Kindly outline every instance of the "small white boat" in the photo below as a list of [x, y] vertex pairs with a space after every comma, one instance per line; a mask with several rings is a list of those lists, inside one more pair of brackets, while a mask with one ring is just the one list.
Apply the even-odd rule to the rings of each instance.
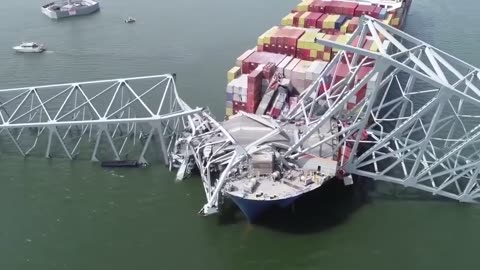
[[19, 45], [12, 48], [18, 52], [39, 53], [40, 53], [46, 50], [45, 46], [42, 44], [38, 44], [34, 42], [24, 42]]
[[125, 23], [133, 23], [137, 20], [136, 19], [132, 17], [128, 17], [125, 21]]

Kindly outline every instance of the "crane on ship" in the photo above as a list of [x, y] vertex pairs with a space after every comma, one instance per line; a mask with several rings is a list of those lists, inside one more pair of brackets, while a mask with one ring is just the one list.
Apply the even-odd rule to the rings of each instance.
[[[303, 121], [307, 127], [279, 159], [293, 158], [332, 140], [336, 141], [336, 152], [348, 144], [352, 154], [343, 156], [341, 164], [347, 174], [363, 176], [421, 190], [462, 202], [477, 203], [480, 197], [480, 130], [478, 108], [480, 104], [480, 80], [479, 69], [433, 46], [368, 16], [363, 16], [359, 26], [345, 45], [326, 40], [316, 40], [321, 44], [341, 49], [315, 82], [302, 93], [297, 104], [282, 114], [278, 121]], [[262, 143], [282, 132], [280, 126], [257, 115], [245, 113], [250, 119], [270, 125], [272, 131], [243, 147], [207, 109], [189, 107], [177, 93], [174, 75], [153, 76], [0, 90], [0, 142], [3, 149], [8, 143], [22, 155], [41, 153], [48, 157], [59, 155], [74, 159], [86, 151], [93, 161], [106, 156], [120, 160], [127, 155], [145, 164], [160, 151], [164, 164], [184, 170], [195, 163], [198, 167], [206, 195], [206, 202], [201, 213], [210, 214], [217, 212], [230, 170], [244, 158], [258, 151]], [[332, 118], [349, 124], [313, 145], [306, 143], [316, 131], [331, 124]], [[379, 52], [364, 50], [361, 45], [367, 38], [378, 44]], [[335, 78], [339, 62], [348, 65], [348, 74], [342, 78]], [[367, 94], [353, 107], [347, 105], [366, 86]], [[213, 163], [222, 164], [223, 168], [218, 177], [212, 177]], [[370, 67], [368, 72], [358, 83], [354, 80], [362, 67]], [[210, 144], [201, 144], [206, 137], [217, 136], [222, 139]]]

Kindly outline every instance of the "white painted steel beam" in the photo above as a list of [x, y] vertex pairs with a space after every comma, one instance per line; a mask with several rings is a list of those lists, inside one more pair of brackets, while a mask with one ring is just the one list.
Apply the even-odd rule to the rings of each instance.
[[[357, 134], [363, 130], [370, 134], [374, 144], [367, 150], [350, 156], [344, 167], [350, 173], [407, 186], [466, 202], [478, 201], [479, 178], [478, 160], [480, 146], [478, 126], [468, 119], [480, 118], [480, 111], [475, 109], [480, 107], [480, 78], [477, 76], [479, 69], [424, 42], [388, 25], [367, 16], [362, 18], [359, 26], [353, 36], [360, 38], [358, 43], [362, 44], [367, 38], [378, 44], [391, 44], [375, 53], [353, 45], [353, 37], [345, 44], [340, 44], [327, 40], [316, 40], [321, 44], [347, 51], [352, 55], [348, 58], [340, 51], [317, 80], [307, 89], [308, 93], [301, 96], [297, 105], [288, 113], [288, 118], [292, 120], [306, 114], [301, 112], [319, 105], [319, 100], [325, 100], [326, 113], [315, 120], [308, 119], [312, 129], [299, 138], [298, 142], [284, 154], [287, 158], [319, 128], [328, 117], [333, 117], [350, 123], [351, 128], [337, 135]], [[385, 65], [386, 73], [377, 77], [377, 83], [368, 91], [366, 99], [359, 102], [358, 110], [347, 110], [344, 105], [345, 97], [358, 90], [358, 85], [338, 84], [319, 95], [317, 89], [334, 73], [336, 65], [340, 60], [350, 65], [349, 78], [361, 64], [350, 60], [368, 58], [375, 59], [374, 70], [380, 63]], [[358, 137], [351, 140], [354, 151], [361, 143]], [[375, 172], [367, 171], [366, 165], [372, 166]], [[341, 89], [341, 95], [337, 96], [338, 89]]]
[[[7, 144], [13, 143], [15, 149], [24, 156], [37, 150], [43, 151], [47, 157], [62, 156], [73, 159], [82, 152], [91, 153], [92, 160], [97, 160], [101, 154], [103, 159], [135, 159], [143, 163], [147, 162], [147, 152], [161, 151], [164, 162], [168, 164], [168, 147], [175, 138], [170, 131], [179, 129], [179, 120], [202, 112], [202, 108], [191, 109], [178, 97], [173, 74], [162, 75], [70, 83], [0, 90], [0, 142]], [[13, 149], [0, 149], [0, 151], [8, 151]], [[30, 132], [34, 130], [41, 130], [42, 132]], [[168, 97], [171, 103], [165, 102]]]

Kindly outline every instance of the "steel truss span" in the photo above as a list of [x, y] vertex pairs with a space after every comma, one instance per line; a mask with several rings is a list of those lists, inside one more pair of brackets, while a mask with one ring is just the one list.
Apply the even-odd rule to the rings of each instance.
[[60, 156], [71, 159], [82, 157], [94, 160], [109, 159], [132, 159], [147, 164], [147, 158], [162, 158], [168, 165], [168, 154], [173, 146], [177, 135], [189, 123], [185, 122], [187, 116], [201, 111], [200, 107], [192, 110], [178, 95], [173, 74], [153, 76], [52, 85], [0, 90], [0, 148], [3, 152], [16, 151], [25, 156], [31, 154], [42, 154], [47, 157]]
[[[479, 175], [480, 171], [480, 110], [480, 78], [479, 69], [424, 42], [370, 17], [363, 17], [360, 25], [346, 45], [337, 44], [327, 40], [316, 41], [327, 46], [336, 47], [342, 50], [328, 66], [321, 76], [302, 96], [298, 105], [291, 109], [286, 117], [290, 119], [306, 118], [312, 131], [322, 125], [330, 117], [336, 117], [354, 127], [344, 132], [344, 145], [349, 144], [355, 154], [341, 161], [348, 173], [399, 184], [465, 202], [478, 202], [480, 195]], [[372, 40], [380, 48], [378, 53], [365, 50], [361, 46], [367, 39]], [[339, 62], [348, 65], [348, 71], [339, 78]], [[370, 141], [361, 141], [360, 136], [354, 136], [365, 130], [369, 134]], [[287, 154], [294, 153], [310, 133], [291, 149]], [[356, 80], [356, 74], [367, 70], [362, 80]]]
[[[346, 45], [326, 40], [316, 40], [326, 46], [337, 47], [340, 51], [313, 84], [302, 93], [297, 104], [280, 117], [289, 122], [305, 121], [301, 134], [297, 132], [293, 143], [285, 145], [275, 141], [276, 136], [287, 132], [284, 120], [275, 121], [251, 114], [241, 114], [244, 120], [262, 126], [258, 138], [249, 141], [235, 133], [235, 127], [227, 128], [212, 117], [209, 112], [200, 108], [192, 109], [177, 94], [174, 77], [167, 75], [0, 90], [0, 150], [11, 149], [25, 155], [38, 151], [46, 156], [62, 155], [72, 159], [86, 152], [92, 160], [107, 158], [121, 159], [129, 157], [146, 163], [147, 157], [158, 155], [171, 167], [178, 168], [177, 180], [184, 179], [194, 166], [198, 167], [203, 183], [207, 201], [201, 212], [208, 215], [217, 212], [229, 180], [229, 175], [252, 154], [272, 145], [283, 148], [278, 158], [284, 163], [316, 148], [331, 148], [333, 153], [340, 151], [339, 162], [345, 172], [418, 189], [464, 202], [478, 202], [480, 195], [479, 175], [480, 171], [480, 80], [479, 69], [399, 30], [369, 17], [362, 17], [360, 24]], [[368, 40], [376, 44], [380, 51], [374, 53], [361, 47]], [[332, 130], [326, 138], [319, 136], [318, 130]], [[339, 128], [331, 129], [332, 119], [339, 124]], [[346, 156], [345, 149], [351, 149], [351, 154]]]

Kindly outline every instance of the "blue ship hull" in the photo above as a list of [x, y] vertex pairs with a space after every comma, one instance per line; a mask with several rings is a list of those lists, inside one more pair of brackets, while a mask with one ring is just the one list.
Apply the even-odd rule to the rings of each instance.
[[229, 194], [229, 196], [232, 200], [240, 209], [246, 217], [249, 222], [253, 222], [258, 219], [261, 215], [274, 206], [279, 206], [285, 208], [293, 204], [302, 194], [295, 196], [283, 199], [275, 200], [255, 200], [247, 199], [236, 196]]

